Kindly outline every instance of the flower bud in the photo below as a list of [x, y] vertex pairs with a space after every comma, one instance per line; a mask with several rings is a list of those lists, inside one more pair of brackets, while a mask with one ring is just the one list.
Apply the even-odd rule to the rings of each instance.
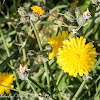
[[84, 79], [82, 80], [88, 80], [93, 78], [89, 75], [85, 74], [84, 74], [82, 78]]
[[64, 15], [65, 18], [71, 22], [74, 22], [75, 21], [75, 17], [68, 11], [66, 11]]
[[18, 74], [20, 79], [23, 80], [28, 80], [28, 76], [27, 72], [23, 73], [20, 73]]
[[91, 0], [92, 4], [95, 4], [96, 5], [98, 1], [99, 0]]
[[31, 13], [33, 14], [29, 14], [30, 18], [30, 20], [34, 21], [38, 21], [39, 17], [40, 16], [36, 13]]
[[78, 15], [77, 22], [79, 26], [83, 26], [87, 25], [87, 22], [81, 14], [79, 17]]
[[25, 7], [19, 7], [18, 10], [19, 15], [22, 16], [26, 16], [27, 14], [24, 8]]
[[29, 17], [27, 16], [21, 16], [20, 19], [21, 22], [24, 23], [29, 22]]
[[79, 7], [76, 7], [75, 12], [76, 17], [79, 18], [77, 17], [81, 15], [81, 11]]
[[26, 20], [24, 16], [21, 16], [20, 19], [21, 23], [25, 23]]

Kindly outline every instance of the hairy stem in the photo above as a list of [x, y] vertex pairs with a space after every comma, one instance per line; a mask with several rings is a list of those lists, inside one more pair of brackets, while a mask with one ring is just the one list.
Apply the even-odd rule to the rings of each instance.
[[[22, 47], [23, 57], [24, 58], [23, 61], [24, 59], [26, 69], [28, 69], [27, 63], [26, 59], [27, 61], [26, 56], [26, 52], [25, 47]], [[20, 36], [19, 34], [19, 38], [22, 45], [23, 45], [24, 42], [23, 42], [21, 34]]]
[[73, 29], [68, 25], [58, 18], [51, 14], [49, 15], [53, 17], [62, 23], [72, 31]]
[[[30, 21], [32, 27], [34, 31], [35, 35], [37, 39], [37, 41], [41, 52], [43, 50], [42, 47], [38, 34], [36, 29], [33, 23]], [[47, 63], [43, 61], [44, 65], [45, 73], [46, 71], [47, 81], [49, 92], [51, 91], [50, 86], [50, 80], [49, 76], [48, 72], [49, 74], [48, 69], [46, 64]]]
[[[47, 81], [49, 92], [51, 92], [50, 83], [50, 78], [48, 73], [50, 72], [50, 75], [53, 81], [53, 83], [54, 87], [58, 90], [54, 81], [54, 79], [50, 69], [49, 66], [48, 62], [46, 62], [43, 60], [45, 72], [46, 72], [47, 80]], [[43, 50], [42, 47], [38, 34], [34, 25], [30, 20], [30, 22], [36, 36], [40, 50], [41, 52]], [[61, 97], [59, 92], [58, 94], [59, 100], [61, 100]]]
[[83, 89], [85, 84], [86, 84], [86, 80], [84, 80], [81, 85], [72, 99], [73, 100], [77, 100], [78, 95], [80, 94]]
[[[2, 32], [0, 28], [0, 30], [1, 36], [6, 50], [8, 58], [10, 55], [10, 53], [5, 40]], [[16, 80], [15, 81], [18, 88], [20, 91], [20, 87], [18, 81], [17, 75], [15, 71], [16, 70], [13, 70], [15, 68], [13, 68], [11, 66], [11, 70], [12, 68], [13, 72], [14, 76]], [[11, 61], [10, 62], [10, 63], [13, 67], [13, 62]], [[22, 96], [21, 99], [22, 100], [23, 100]]]

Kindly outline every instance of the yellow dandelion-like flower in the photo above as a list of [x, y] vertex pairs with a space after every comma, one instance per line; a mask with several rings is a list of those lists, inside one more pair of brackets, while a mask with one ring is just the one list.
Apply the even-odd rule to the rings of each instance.
[[[1, 73], [0, 76], [0, 84], [5, 86], [13, 88], [15, 86], [13, 85], [12, 85], [14, 80], [16, 79], [13, 77], [13, 74], [5, 72], [3, 73]], [[7, 87], [0, 86], [0, 94], [4, 94], [5, 91], [7, 95], [8, 94], [10, 93], [10, 89], [6, 88]]]
[[43, 9], [41, 7], [37, 6], [34, 6], [30, 8], [33, 10], [33, 13], [38, 13], [39, 15], [43, 15], [45, 13]]
[[53, 34], [51, 38], [48, 39], [48, 44], [50, 44], [51, 45], [53, 50], [49, 55], [49, 59], [51, 59], [57, 54], [58, 50], [58, 48], [61, 48], [63, 44], [63, 41], [64, 39], [69, 37], [72, 33], [72, 31], [69, 35], [68, 32], [69, 31], [62, 31], [62, 36], [61, 33], [58, 33], [58, 37]]
[[78, 5], [79, 1], [80, 0], [76, 0], [69, 5], [73, 8], [74, 8]]
[[62, 71], [63, 69], [66, 74], [66, 72], [69, 73], [70, 76], [72, 76], [76, 77], [78, 72], [80, 76], [83, 76], [83, 74], [88, 74], [88, 71], [91, 71], [91, 68], [94, 68], [94, 64], [96, 61], [96, 55], [94, 55], [94, 54], [96, 50], [97, 49], [93, 48], [95, 46], [91, 43], [93, 42], [90, 42], [86, 44], [84, 43], [86, 43], [86, 39], [82, 37], [79, 38], [80, 37], [75, 38], [71, 38], [68, 40], [64, 40], [63, 43], [62, 49], [61, 47], [58, 51], [57, 63], [61, 66], [62, 66]]

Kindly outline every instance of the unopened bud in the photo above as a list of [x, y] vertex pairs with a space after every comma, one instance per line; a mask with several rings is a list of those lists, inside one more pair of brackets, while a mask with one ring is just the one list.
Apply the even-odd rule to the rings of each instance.
[[30, 18], [30, 20], [34, 21], [38, 21], [39, 17], [40, 16], [36, 13], [31, 13], [33, 14], [29, 14]]
[[27, 72], [23, 73], [20, 73], [18, 74], [20, 79], [23, 80], [28, 80], [28, 76]]
[[24, 8], [25, 7], [19, 7], [18, 10], [18, 14], [19, 12], [20, 16], [26, 16], [27, 14]]
[[21, 15], [20, 20], [22, 23], [25, 23], [29, 22], [29, 17], [27, 16], [22, 16]]
[[26, 20], [24, 16], [21, 16], [20, 19], [21, 22], [24, 23], [25, 23]]
[[75, 17], [68, 11], [66, 11], [64, 15], [65, 18], [71, 22], [74, 22], [75, 21]]
[[79, 7], [76, 7], [75, 12], [76, 17], [79, 18], [77, 17], [81, 15], [81, 11]]
[[92, 4], [95, 4], [96, 5], [98, 1], [99, 0], [91, 0]]
[[87, 25], [87, 22], [85, 18], [84, 20], [84, 18], [82, 15], [78, 16], [77, 21], [77, 22], [79, 26], [83, 26]]
[[84, 74], [82, 78], [83, 78], [83, 80], [93, 79], [92, 78], [90, 75]]

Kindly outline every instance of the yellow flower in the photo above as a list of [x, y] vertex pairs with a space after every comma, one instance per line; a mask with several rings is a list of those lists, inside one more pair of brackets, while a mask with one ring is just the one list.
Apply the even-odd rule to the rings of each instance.
[[79, 39], [79, 37], [75, 38], [71, 38], [68, 40], [64, 40], [63, 43], [62, 49], [61, 47], [58, 51], [57, 63], [61, 66], [62, 66], [62, 71], [63, 69], [66, 74], [66, 72], [69, 73], [70, 76], [72, 76], [76, 77], [77, 75], [78, 72], [80, 76], [83, 76], [84, 72], [86, 74], [88, 74], [88, 71], [91, 71], [91, 68], [94, 68], [94, 64], [96, 61], [96, 55], [94, 55], [94, 54], [96, 50], [97, 49], [93, 48], [95, 46], [91, 43], [93, 42], [90, 42], [86, 44], [85, 45], [86, 39], [81, 36]]
[[69, 5], [73, 8], [75, 8], [79, 2], [79, 0], [76, 0]]
[[37, 6], [34, 6], [30, 8], [33, 10], [33, 13], [38, 13], [39, 15], [43, 15], [45, 13], [43, 9], [41, 7]]
[[[13, 77], [13, 74], [5, 72], [3, 73], [1, 73], [0, 76], [0, 84], [5, 86], [13, 88], [15, 86], [13, 85], [12, 85], [14, 80], [16, 79]], [[9, 95], [10, 91], [8, 88], [2, 86], [0, 86], [0, 94], [4, 94], [5, 91], [7, 95], [8, 93]]]
[[61, 48], [63, 44], [63, 41], [64, 39], [69, 37], [72, 33], [72, 31], [69, 35], [68, 32], [69, 31], [62, 31], [62, 36], [61, 33], [58, 33], [58, 37], [54, 35], [52, 35], [52, 37], [48, 39], [48, 44], [50, 44], [51, 45], [53, 50], [49, 55], [49, 59], [51, 59], [57, 54], [58, 50], [58, 48]]

